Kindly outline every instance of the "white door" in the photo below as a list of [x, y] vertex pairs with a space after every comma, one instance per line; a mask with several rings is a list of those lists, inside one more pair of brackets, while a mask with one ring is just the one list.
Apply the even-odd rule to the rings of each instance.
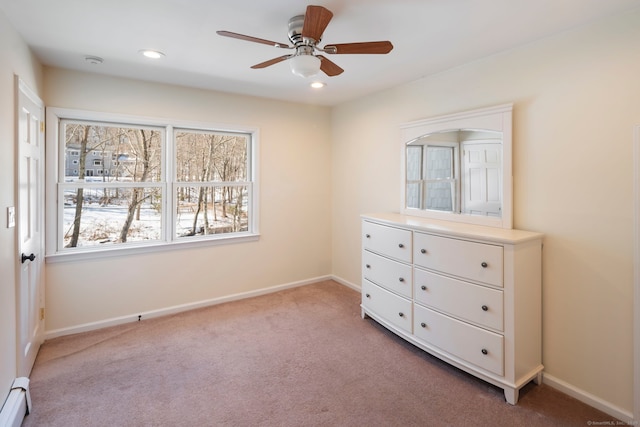
[[18, 103], [17, 107], [18, 123], [17, 137], [18, 173], [19, 178], [17, 222], [18, 228], [18, 245], [19, 279], [17, 295], [18, 331], [18, 376], [29, 376], [44, 335], [44, 290], [43, 273], [44, 243], [43, 239], [44, 186], [44, 107], [42, 101], [16, 76], [16, 84], [18, 88]]
[[502, 162], [502, 147], [500, 143], [482, 143], [474, 142], [463, 144], [464, 159], [462, 183], [463, 191], [463, 211], [471, 214], [488, 216], [501, 217], [501, 210], [502, 202], [501, 198], [502, 190], [501, 174]]

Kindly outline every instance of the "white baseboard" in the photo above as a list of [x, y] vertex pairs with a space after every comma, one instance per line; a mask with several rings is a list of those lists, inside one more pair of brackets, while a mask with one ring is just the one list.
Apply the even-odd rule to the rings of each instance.
[[632, 413], [616, 406], [602, 399], [576, 387], [547, 373], [543, 373], [543, 383], [548, 385], [580, 401], [630, 425], [635, 425], [639, 420], [634, 421]]
[[335, 276], [331, 276], [331, 279], [341, 284], [359, 292], [361, 292], [361, 286], [357, 285], [339, 277]]
[[233, 301], [254, 297], [323, 281], [332, 279], [338, 281], [331, 276], [327, 275], [309, 279], [241, 293], [190, 303], [173, 306], [161, 309], [138, 313], [128, 315], [74, 326], [47, 331], [45, 333], [45, 340], [57, 337], [95, 330], [103, 328], [137, 321], [142, 319], [146, 319], [163, 316]]

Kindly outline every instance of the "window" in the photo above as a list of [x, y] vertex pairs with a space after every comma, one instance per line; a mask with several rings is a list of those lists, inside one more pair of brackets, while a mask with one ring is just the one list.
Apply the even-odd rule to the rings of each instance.
[[255, 164], [256, 131], [219, 129], [213, 126], [163, 123], [148, 119], [125, 118], [66, 110], [52, 109], [47, 126], [56, 128], [50, 135], [55, 137], [57, 144], [48, 188], [58, 194], [55, 207], [47, 210], [55, 213], [55, 219], [50, 217], [47, 238], [47, 255], [91, 252], [118, 249], [165, 246], [186, 243], [219, 243], [231, 240], [254, 240], [257, 236]]
[[[247, 136], [239, 134], [195, 131], [186, 129], [176, 129], [174, 133], [176, 156], [176, 187], [177, 213], [175, 225], [177, 237], [192, 236], [196, 234], [221, 234], [248, 231], [248, 197], [250, 193], [248, 182], [248, 152], [249, 142]], [[201, 216], [201, 221], [195, 221], [194, 217]]]
[[460, 182], [457, 157], [459, 150], [456, 144], [442, 142], [438, 144], [412, 145], [407, 147], [406, 155], [407, 173], [407, 207], [419, 209], [425, 209], [452, 212], [456, 211], [460, 202], [457, 196]]

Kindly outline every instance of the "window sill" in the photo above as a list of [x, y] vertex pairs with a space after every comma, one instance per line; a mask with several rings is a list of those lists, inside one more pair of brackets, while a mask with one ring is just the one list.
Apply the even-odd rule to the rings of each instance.
[[117, 247], [105, 249], [103, 246], [99, 250], [83, 249], [61, 253], [50, 254], [45, 256], [45, 263], [56, 263], [103, 259], [127, 256], [138, 254], [145, 254], [186, 249], [193, 248], [224, 245], [249, 242], [258, 241], [260, 236], [259, 234], [247, 233], [248, 234], [237, 235], [226, 237], [219, 237], [214, 239], [178, 241], [169, 243], [163, 242], [146, 244], [128, 245], [125, 247]]

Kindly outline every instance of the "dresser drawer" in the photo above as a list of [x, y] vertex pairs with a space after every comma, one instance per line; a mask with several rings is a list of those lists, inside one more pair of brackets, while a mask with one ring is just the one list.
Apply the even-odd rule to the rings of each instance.
[[365, 221], [362, 222], [362, 238], [363, 248], [404, 262], [410, 263], [412, 259], [412, 232], [408, 230], [399, 229]]
[[412, 333], [412, 305], [411, 301], [401, 297], [382, 288], [372, 283], [367, 280], [363, 280], [362, 287], [362, 304], [364, 308], [370, 310], [375, 314], [399, 328], [409, 333]]
[[452, 318], [423, 307], [416, 305], [414, 309], [414, 335], [418, 338], [466, 361], [500, 376], [504, 375], [503, 358], [503, 336], [491, 332]]
[[501, 290], [493, 289], [451, 278], [416, 268], [414, 272], [414, 281], [415, 285], [414, 298], [416, 302], [465, 320], [472, 322], [478, 325], [499, 331], [503, 331], [503, 294]]
[[413, 245], [414, 251], [413, 262], [419, 266], [479, 282], [497, 286], [503, 286], [503, 250], [502, 246], [460, 240], [415, 232]]
[[411, 265], [402, 263], [373, 253], [368, 251], [363, 251], [363, 269], [362, 274], [364, 278], [387, 289], [402, 295], [408, 298], [412, 298], [412, 269]]

